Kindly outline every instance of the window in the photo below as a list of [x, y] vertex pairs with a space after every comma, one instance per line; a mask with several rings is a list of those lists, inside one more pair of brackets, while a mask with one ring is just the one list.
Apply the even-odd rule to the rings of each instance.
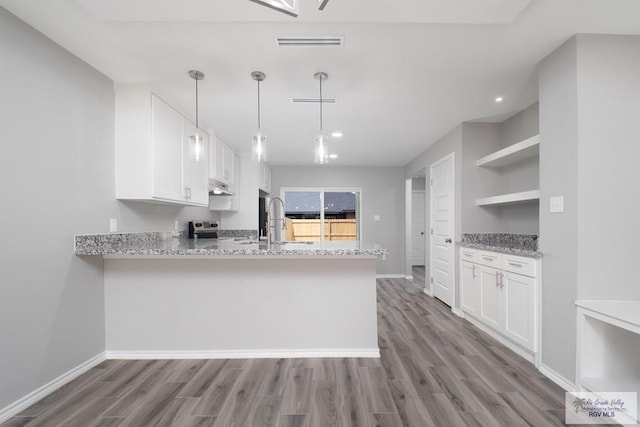
[[282, 190], [285, 206], [285, 214], [287, 226], [285, 240], [290, 241], [313, 241], [336, 242], [336, 244], [359, 247], [360, 243], [360, 189], [333, 189], [286, 188]]

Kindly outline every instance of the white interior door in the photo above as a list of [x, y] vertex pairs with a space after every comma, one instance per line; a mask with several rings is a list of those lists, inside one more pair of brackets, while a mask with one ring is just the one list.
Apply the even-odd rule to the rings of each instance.
[[412, 265], [425, 266], [425, 193], [421, 191], [419, 192], [412, 192], [412, 248]]
[[431, 254], [430, 277], [433, 295], [450, 306], [454, 306], [455, 266], [455, 248], [453, 242], [455, 231], [455, 185], [454, 181], [455, 161], [454, 152], [430, 166], [430, 188], [431, 192], [430, 205], [431, 230], [430, 235], [430, 250]]

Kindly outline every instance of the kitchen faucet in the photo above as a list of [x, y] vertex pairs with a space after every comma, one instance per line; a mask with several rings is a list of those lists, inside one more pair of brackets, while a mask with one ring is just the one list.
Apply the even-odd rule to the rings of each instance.
[[[278, 197], [273, 197], [269, 202], [267, 210], [267, 214], [269, 219], [269, 224], [267, 228], [267, 248], [271, 250], [272, 236], [272, 227], [275, 232], [275, 222], [280, 221], [282, 222], [282, 230], [286, 230], [285, 206], [284, 201]], [[275, 200], [279, 201], [282, 209], [282, 218], [271, 218], [271, 208], [272, 204]]]

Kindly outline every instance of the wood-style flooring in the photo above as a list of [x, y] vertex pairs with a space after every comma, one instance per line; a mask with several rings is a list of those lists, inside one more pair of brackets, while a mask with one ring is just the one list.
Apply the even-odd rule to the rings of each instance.
[[240, 360], [108, 360], [25, 410], [2, 426], [63, 426], [67, 427], [150, 426], [378, 426], [547, 426], [564, 425], [564, 392], [527, 362], [467, 322], [453, 315], [448, 307], [422, 293], [424, 271], [416, 268], [414, 281], [399, 279], [378, 279], [378, 325], [381, 359], [262, 359]]

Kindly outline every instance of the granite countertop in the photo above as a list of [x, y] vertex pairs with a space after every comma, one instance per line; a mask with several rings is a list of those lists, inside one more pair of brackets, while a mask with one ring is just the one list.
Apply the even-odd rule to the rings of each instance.
[[305, 242], [274, 243], [268, 250], [266, 242], [246, 239], [204, 239], [194, 240], [185, 238], [184, 233], [160, 232], [147, 232], [143, 233], [117, 233], [76, 235], [74, 241], [75, 255], [84, 255], [114, 257], [201, 256], [296, 256], [304, 257], [311, 256], [339, 256], [370, 257], [389, 254], [386, 249], [358, 249], [354, 242], [337, 241], [327, 242], [313, 242], [309, 245]]
[[526, 234], [494, 233], [470, 233], [462, 235], [462, 241], [457, 242], [458, 246], [495, 252], [520, 256], [534, 258], [538, 258], [542, 257], [542, 252], [538, 251], [538, 236]]

